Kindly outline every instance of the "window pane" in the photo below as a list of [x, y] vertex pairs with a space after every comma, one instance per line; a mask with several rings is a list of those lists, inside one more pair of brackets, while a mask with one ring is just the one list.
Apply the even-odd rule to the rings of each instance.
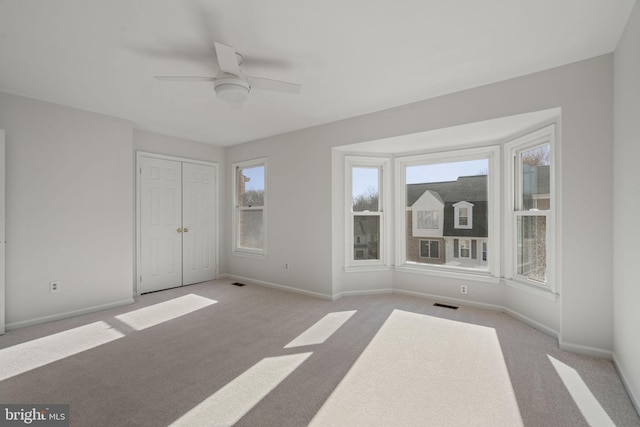
[[[443, 264], [451, 267], [472, 268], [486, 271], [488, 268], [486, 260], [481, 260], [478, 247], [472, 258], [471, 239], [485, 241], [488, 237], [488, 185], [489, 159], [478, 160], [460, 161], [407, 166], [405, 170], [407, 204], [405, 221], [406, 261], [424, 264]], [[428, 252], [421, 242], [429, 240]], [[428, 253], [428, 257], [423, 256]]]
[[433, 258], [439, 258], [439, 242], [437, 241], [430, 241], [430, 257]]
[[238, 224], [239, 238], [239, 246], [243, 248], [254, 249], [264, 249], [263, 214], [263, 210], [240, 210], [239, 212]]
[[357, 260], [380, 259], [379, 247], [380, 243], [380, 216], [354, 216], [354, 243], [354, 259]]
[[370, 211], [375, 212], [379, 211], [379, 177], [380, 169], [376, 167], [352, 167], [352, 185], [353, 211], [356, 212]]
[[247, 168], [238, 168], [237, 184], [238, 198], [239, 205], [242, 207], [249, 207], [264, 206], [264, 195], [265, 189], [264, 182], [265, 170], [264, 165]]
[[429, 258], [430, 256], [430, 251], [429, 242], [431, 241], [425, 240], [421, 240], [420, 243], [420, 257], [423, 258]]
[[460, 240], [459, 243], [460, 253], [460, 257], [463, 258], [469, 258], [470, 256], [470, 241], [468, 240]]
[[550, 210], [550, 145], [546, 144], [527, 151], [522, 152], [520, 155], [521, 168], [522, 196], [521, 202], [522, 210]]
[[517, 221], [517, 274], [527, 277], [528, 279], [544, 283], [546, 280], [546, 220], [546, 216], [518, 216]]

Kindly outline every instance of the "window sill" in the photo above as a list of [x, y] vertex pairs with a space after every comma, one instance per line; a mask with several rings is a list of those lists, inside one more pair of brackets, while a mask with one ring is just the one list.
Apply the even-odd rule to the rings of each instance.
[[500, 278], [494, 276], [488, 272], [457, 271], [446, 269], [438, 269], [405, 264], [400, 266], [395, 267], [395, 271], [405, 273], [417, 274], [429, 276], [443, 277], [448, 278], [464, 280], [471, 280], [479, 282], [490, 283], [496, 284], [500, 283]]
[[545, 287], [529, 283], [515, 279], [505, 279], [505, 284], [510, 287], [539, 297], [547, 300], [556, 302], [559, 298], [559, 294], [552, 291], [552, 289]]

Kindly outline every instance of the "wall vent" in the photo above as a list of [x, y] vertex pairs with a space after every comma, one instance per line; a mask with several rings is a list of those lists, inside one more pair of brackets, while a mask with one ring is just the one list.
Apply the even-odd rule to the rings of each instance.
[[237, 282], [233, 282], [235, 283], [232, 283], [232, 285], [241, 287], [244, 286], [245, 286], [245, 284]]

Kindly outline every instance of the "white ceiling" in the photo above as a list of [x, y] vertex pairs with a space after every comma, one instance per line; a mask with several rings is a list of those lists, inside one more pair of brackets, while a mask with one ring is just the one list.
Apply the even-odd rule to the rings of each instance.
[[[203, 142], [226, 146], [356, 116], [530, 73], [614, 51], [635, 0], [207, 0], [0, 0], [0, 91], [26, 96], [130, 120], [136, 128]], [[302, 84], [300, 96], [254, 90], [242, 109], [233, 109], [215, 97], [212, 83], [158, 82], [154, 75], [215, 75], [218, 70], [213, 46], [214, 40], [233, 46], [246, 58], [242, 69], [249, 75]]]

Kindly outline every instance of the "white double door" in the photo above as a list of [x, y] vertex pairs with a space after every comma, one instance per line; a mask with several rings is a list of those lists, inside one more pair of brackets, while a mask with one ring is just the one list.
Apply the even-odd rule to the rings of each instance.
[[139, 193], [139, 225], [140, 229], [139, 242], [138, 292], [143, 293], [192, 284], [216, 279], [216, 168], [212, 166], [154, 157], [140, 156], [138, 172], [140, 180]]

